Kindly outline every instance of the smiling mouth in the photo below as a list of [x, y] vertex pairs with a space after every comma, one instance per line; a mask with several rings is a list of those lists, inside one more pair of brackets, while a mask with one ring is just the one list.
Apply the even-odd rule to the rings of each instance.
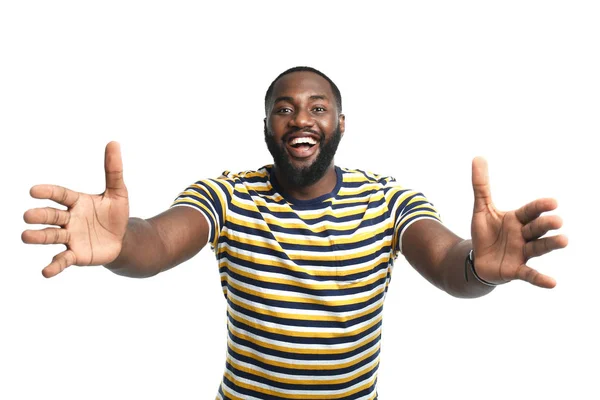
[[313, 137], [309, 136], [303, 136], [299, 137], [294, 137], [286, 142], [287, 145], [288, 153], [293, 157], [297, 159], [305, 159], [311, 156], [315, 153], [318, 148], [318, 140]]
[[314, 138], [310, 137], [296, 137], [289, 141], [288, 144], [292, 147], [296, 149], [308, 149], [313, 147], [313, 146], [317, 144], [317, 142]]

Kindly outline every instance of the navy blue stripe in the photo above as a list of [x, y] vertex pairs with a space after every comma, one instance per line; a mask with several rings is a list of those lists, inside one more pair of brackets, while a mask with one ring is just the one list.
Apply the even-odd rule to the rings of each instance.
[[228, 387], [240, 394], [265, 400], [290, 400], [288, 399], [277, 396], [270, 395], [259, 392], [241, 387], [237, 385], [230, 380], [224, 375], [223, 381]]
[[371, 312], [359, 317], [345, 321], [334, 321], [312, 320], [308, 319], [306, 320], [292, 319], [262, 314], [233, 303], [228, 298], [228, 304], [230, 308], [242, 315], [256, 319], [261, 321], [290, 326], [317, 328], [332, 328], [347, 329], [364, 322], [372, 319], [382, 312], [382, 307], [376, 309]]
[[319, 384], [317, 383], [305, 384], [293, 383], [283, 383], [250, 373], [236, 368], [227, 361], [226, 367], [232, 374], [238, 377], [247, 379], [273, 387], [285, 390], [296, 390], [309, 391], [318, 395], [319, 391], [338, 390], [345, 390], [362, 381], [368, 379], [374, 375], [377, 370], [377, 366], [370, 370], [347, 382], [334, 384], [330, 383]]
[[[303, 286], [298, 286], [287, 284], [256, 280], [236, 273], [236, 272], [229, 270], [228, 272], [229, 276], [241, 282], [263, 288], [294, 293], [300, 293], [323, 297], [349, 295], [363, 293], [375, 289], [385, 283], [387, 277], [384, 276], [373, 282], [357, 287], [349, 287], [347, 288], [341, 287], [337, 289], [319, 289]], [[385, 269], [385, 264], [382, 268], [379, 269]]]
[[[335, 268], [339, 265], [329, 265], [331, 268], [331, 274], [327, 275], [311, 275], [305, 272], [295, 271], [284, 267], [280, 267], [269, 265], [258, 264], [251, 261], [243, 260], [228, 254], [223, 253], [225, 257], [219, 257], [220, 260], [224, 258], [231, 262], [252, 270], [268, 272], [285, 275], [299, 279], [305, 279], [310, 281], [321, 282], [332, 281], [338, 283], [344, 283], [351, 282], [356, 283], [360, 280], [387, 267], [388, 260], [384, 260], [375, 265], [370, 269], [364, 271], [346, 275], [338, 274]], [[225, 265], [219, 268], [219, 273], [229, 273], [230, 269]], [[386, 248], [380, 251], [381, 254], [388, 254], [390, 247], [386, 245]], [[307, 287], [307, 285], [299, 282], [298, 286], [290, 285], [294, 287]]]
[[384, 293], [380, 293], [367, 300], [367, 301], [344, 305], [333, 305], [323, 304], [303, 303], [268, 299], [243, 292], [233, 287], [228, 286], [228, 291], [242, 298], [269, 306], [301, 310], [317, 310], [335, 313], [360, 310], [365, 308], [374, 303], [379, 302], [384, 295]]
[[355, 342], [375, 331], [381, 326], [381, 320], [368, 329], [358, 334], [344, 337], [303, 337], [289, 336], [270, 332], [247, 325], [232, 318], [228, 312], [228, 318], [232, 325], [236, 326], [238, 328], [264, 338], [285, 342], [308, 344], [317, 344], [329, 345]]
[[[278, 357], [290, 360], [306, 361], [317, 360], [329, 361], [346, 359], [355, 356], [376, 346], [381, 339], [381, 335], [378, 335], [366, 343], [354, 350], [337, 354], [303, 353], [298, 353], [281, 351], [259, 345], [250, 341], [237, 337], [230, 330], [228, 334], [231, 340], [238, 345], [250, 348], [262, 354]], [[318, 375], [329, 375], [331, 371], [335, 371], [334, 374], [341, 374], [350, 372], [356, 368], [352, 367], [340, 368], [333, 370], [313, 370], [311, 374]], [[267, 369], [275, 367], [263, 365], [261, 361], [254, 360], [253, 362], [257, 365]], [[296, 374], [302, 374], [304, 370], [297, 370]]]
[[409, 217], [402, 221], [398, 228], [400, 232], [407, 224], [416, 219], [423, 218], [428, 218], [437, 220], [438, 219], [433, 216], [429, 215], [422, 215], [416, 214], [418, 215], [413, 215]]
[[[317, 264], [323, 267], [338, 267], [349, 266], [369, 262], [383, 254], [387, 254], [391, 252], [391, 245], [386, 244], [379, 249], [371, 253], [348, 260], [308, 260], [296, 259], [292, 261], [299, 266], [311, 266]], [[280, 256], [281, 259], [290, 260], [287, 254], [273, 250], [236, 242], [235, 246], [241, 249], [261, 254], [265, 254], [275, 256]], [[228, 249], [223, 249], [217, 258], [221, 260], [225, 258], [230, 261], [244, 265], [243, 260], [237, 258], [234, 254], [230, 254]], [[313, 276], [303, 272], [284, 269], [288, 275], [299, 276], [304, 276], [312, 279]], [[247, 261], [245, 266], [251, 267], [254, 263]], [[223, 241], [231, 242], [230, 238], [222, 238]], [[315, 277], [314, 279], [319, 279]]]
[[[349, 275], [341, 275], [336, 274], [335, 267], [342, 267], [352, 265], [337, 261], [319, 261], [319, 265], [326, 267], [331, 267], [331, 274], [325, 275], [312, 275], [306, 272], [293, 270], [283, 266], [283, 267], [257, 263], [239, 258], [234, 255], [224, 251], [218, 254], [217, 258], [220, 263], [223, 261], [236, 264], [254, 270], [282, 274], [297, 278], [322, 282], [332, 280], [342, 282], [358, 279], [366, 276], [385, 267], [387, 257], [384, 257], [382, 261], [370, 270]], [[390, 253], [392, 247], [387, 245], [371, 256], [362, 256], [351, 261], [356, 264], [363, 262], [371, 261], [381, 255]], [[301, 260], [295, 260], [296, 265], [308, 264], [308, 262], [301, 262]], [[220, 267], [222, 272], [226, 272], [224, 267]]]
[[233, 203], [229, 206], [231, 211], [243, 216], [259, 220], [263, 220], [263, 215], [268, 215], [280, 220], [285, 224], [286, 220], [300, 220], [310, 226], [326, 221], [334, 223], [342, 223], [354, 221], [362, 221], [366, 212], [382, 206], [385, 201], [383, 198], [376, 201], [361, 204], [364, 210], [354, 210], [354, 214], [343, 216], [334, 215], [332, 210], [328, 212], [327, 208], [320, 210], [323, 214], [316, 218], [303, 218], [291, 209], [288, 211], [275, 211], [271, 210], [267, 207], [260, 205], [255, 205], [256, 209], [250, 210], [239, 206]]
[[[265, 229], [269, 228], [272, 232], [285, 233], [293, 235], [324, 238], [328, 238], [335, 236], [347, 235], [352, 234], [362, 227], [369, 226], [379, 223], [385, 220], [385, 215], [379, 215], [363, 221], [355, 227], [350, 229], [340, 229], [331, 227], [322, 231], [314, 231], [307, 228], [292, 228], [271, 224], [266, 224]], [[253, 228], [245, 227], [244, 222], [240, 225], [229, 220], [225, 222], [227, 228], [233, 231], [244, 231], [252, 234], [256, 234], [263, 237], [274, 238], [273, 233], [269, 236], [265, 235], [269, 232], [262, 233], [264, 231]]]
[[[223, 382], [230, 388], [241, 394], [265, 400], [290, 400], [288, 399], [277, 396], [269, 395], [259, 392], [241, 387], [237, 385], [231, 381], [226, 377], [224, 377]], [[373, 383], [370, 387], [366, 389], [349, 396], [339, 397], [335, 398], [338, 400], [355, 400], [370, 394], [376, 390], [377, 380], [376, 378]]]
[[[273, 240], [276, 243], [266, 244], [259, 243], [255, 245], [241, 242], [232, 237], [223, 237], [222, 242], [230, 244], [230, 246], [245, 246], [245, 249], [252, 247], [258, 252], [265, 254], [272, 254], [281, 257], [287, 253], [281, 253], [266, 247], [272, 245], [278, 245], [283, 251], [290, 250], [310, 251], [315, 252], [327, 253], [338, 250], [352, 250], [372, 245], [383, 240], [388, 236], [393, 235], [393, 227], [391, 223], [389, 228], [384, 230], [377, 234], [369, 236], [361, 241], [357, 241], [348, 243], [337, 243], [331, 240], [321, 245], [300, 244], [283, 242], [276, 242], [275, 239], [268, 234], [261, 234], [257, 236]], [[248, 229], [247, 233], [252, 234], [263, 231]], [[237, 225], [232, 224], [230, 227], [237, 231]], [[358, 226], [356, 230], [363, 228], [365, 226]]]

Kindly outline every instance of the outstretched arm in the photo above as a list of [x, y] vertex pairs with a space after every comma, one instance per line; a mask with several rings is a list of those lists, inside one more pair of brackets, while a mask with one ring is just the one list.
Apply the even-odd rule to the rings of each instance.
[[198, 211], [184, 207], [176, 207], [148, 220], [129, 218], [128, 192], [123, 179], [123, 168], [119, 145], [115, 141], [106, 145], [105, 156], [106, 190], [101, 194], [93, 195], [77, 192], [55, 185], [35, 185], [30, 192], [33, 198], [49, 199], [68, 208], [63, 210], [51, 207], [32, 209], [25, 212], [24, 219], [26, 223], [56, 226], [38, 230], [25, 230], [21, 239], [28, 244], [63, 244], [67, 249], [58, 253], [42, 271], [45, 277], [55, 276], [71, 265], [103, 265], [117, 274], [133, 277], [145, 277], [154, 275], [187, 260], [199, 251], [207, 242], [209, 228], [205, 219]]
[[[557, 208], [557, 202], [552, 199], [538, 199], [514, 211], [504, 212], [497, 210], [492, 201], [486, 160], [477, 157], [473, 160], [472, 179], [474, 194], [474, 208], [471, 226], [472, 240], [463, 240], [435, 220], [418, 221], [408, 227], [403, 237], [403, 247], [406, 258], [416, 270], [436, 286], [457, 297], [478, 297], [489, 293], [494, 287], [483, 283], [480, 280], [496, 285], [519, 279], [540, 287], [551, 288], [556, 284], [553, 278], [538, 272], [527, 265], [528, 260], [567, 246], [568, 240], [564, 235], [542, 237], [547, 233], [562, 227], [562, 220], [556, 215], [542, 215]], [[467, 261], [468, 253], [473, 249], [474, 270]]]
[[197, 211], [188, 207], [174, 207], [148, 220], [133, 218], [129, 219], [127, 230], [124, 237], [122, 249], [117, 259], [104, 266], [116, 274], [131, 277], [147, 277], [152, 276], [171, 268], [189, 259], [199, 252], [208, 241], [208, 225], [205, 218]]

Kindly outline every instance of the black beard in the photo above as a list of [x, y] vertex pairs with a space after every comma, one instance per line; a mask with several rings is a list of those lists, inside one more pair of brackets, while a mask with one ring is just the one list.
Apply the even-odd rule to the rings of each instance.
[[319, 140], [319, 153], [316, 159], [310, 166], [302, 168], [297, 168], [291, 163], [284, 147], [285, 143], [280, 144], [276, 142], [272, 133], [267, 131], [267, 128], [264, 129], [265, 139], [268, 149], [274, 159], [274, 163], [281, 174], [291, 186], [298, 187], [306, 187], [315, 183], [324, 176], [329, 166], [331, 165], [342, 136], [340, 130], [339, 123], [329, 141]]

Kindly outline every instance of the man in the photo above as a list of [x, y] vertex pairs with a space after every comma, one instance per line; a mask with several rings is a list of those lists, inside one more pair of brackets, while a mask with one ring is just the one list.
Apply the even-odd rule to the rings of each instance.
[[27, 210], [24, 221], [61, 226], [23, 233], [24, 243], [65, 244], [68, 249], [56, 255], [42, 273], [50, 278], [71, 265], [102, 265], [117, 274], [134, 277], [149, 277], [190, 259], [209, 242], [217, 257], [228, 313], [228, 347], [226, 369], [216, 399], [377, 399], [376, 383], [381, 333], [381, 313], [395, 258], [402, 252], [411, 265], [434, 285], [457, 297], [479, 297], [492, 291], [496, 285], [519, 279], [547, 289], [555, 286], [555, 280], [528, 267], [526, 261], [567, 245], [566, 236], [542, 237], [562, 225], [559, 217], [541, 215], [556, 208], [554, 199], [540, 199], [511, 212], [499, 212], [492, 203], [485, 160], [477, 158], [473, 162], [472, 178], [475, 198], [471, 241], [459, 238], [440, 223], [438, 213], [421, 193], [405, 189], [390, 178], [335, 166], [333, 158], [345, 130], [341, 96], [335, 84], [321, 72], [307, 67], [297, 67], [284, 72], [273, 81], [265, 96], [265, 140], [275, 163], [254, 171], [198, 181], [181, 193], [168, 211], [147, 220], [129, 218], [127, 190], [123, 180], [122, 164], [118, 144], [108, 143], [105, 154], [106, 192], [93, 196], [50, 185], [35, 186], [30, 190], [34, 198], [51, 199], [68, 207], [66, 211], [49, 208]]

